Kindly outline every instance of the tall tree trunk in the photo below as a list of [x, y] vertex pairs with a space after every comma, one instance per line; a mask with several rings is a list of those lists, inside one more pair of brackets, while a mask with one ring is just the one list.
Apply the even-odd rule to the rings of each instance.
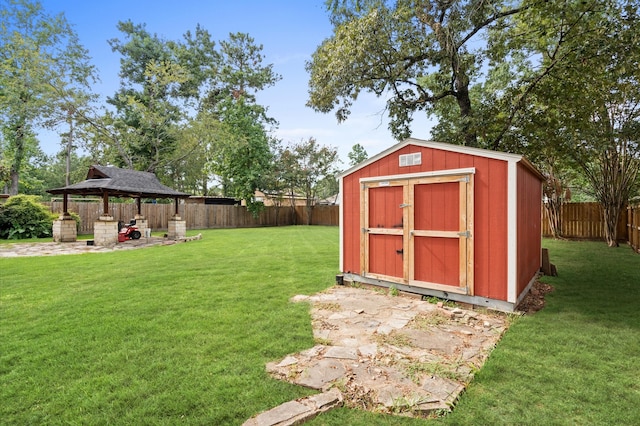
[[311, 225], [312, 220], [312, 216], [314, 205], [309, 202], [308, 201], [305, 209], [306, 213], [306, 219], [307, 225]]
[[617, 239], [617, 226], [619, 219], [621, 211], [620, 207], [616, 205], [603, 205], [604, 230], [606, 242], [609, 247], [618, 247], [619, 245]]
[[18, 195], [19, 181], [19, 172], [12, 167], [11, 170], [9, 191], [9, 195], [14, 196], [14, 195]]
[[545, 210], [547, 214], [548, 222], [550, 229], [553, 238], [557, 239], [562, 237], [562, 231], [561, 214], [566, 195], [566, 189], [562, 182], [554, 173], [552, 167], [546, 175], [546, 180], [543, 187], [544, 194], [546, 199], [544, 205]]
[[476, 132], [473, 129], [471, 123], [472, 107], [468, 89], [468, 80], [465, 86], [464, 83], [457, 83], [458, 86], [455, 97], [460, 110], [460, 116], [462, 120], [462, 131], [464, 138], [465, 146], [476, 147], [478, 145]]
[[17, 123], [13, 126], [14, 140], [15, 145], [14, 152], [14, 159], [10, 168], [10, 180], [9, 195], [17, 195], [19, 191], [19, 177], [25, 153], [25, 121], [23, 118], [19, 118]]

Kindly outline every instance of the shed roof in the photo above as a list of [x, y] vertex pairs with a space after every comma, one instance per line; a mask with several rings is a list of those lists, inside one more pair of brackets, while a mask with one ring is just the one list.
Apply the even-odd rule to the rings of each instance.
[[522, 155], [495, 151], [484, 149], [431, 141], [413, 138], [407, 138], [374, 156], [341, 173], [338, 177], [344, 177], [353, 173], [360, 169], [365, 167], [372, 163], [401, 149], [408, 145], [413, 145], [423, 147], [448, 151], [511, 162], [521, 162], [537, 176], [542, 180], [544, 177], [538, 169]]
[[105, 193], [111, 196], [137, 197], [160, 198], [188, 198], [191, 194], [176, 191], [160, 183], [155, 174], [148, 172], [144, 172], [109, 166], [92, 165], [89, 170], [85, 181], [70, 185], [65, 187], [47, 190], [50, 194], [104, 195]]

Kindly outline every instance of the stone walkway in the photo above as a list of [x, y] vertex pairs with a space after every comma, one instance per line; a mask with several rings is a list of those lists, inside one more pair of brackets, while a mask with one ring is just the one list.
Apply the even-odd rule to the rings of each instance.
[[[435, 412], [441, 413], [449, 411], [476, 371], [481, 367], [507, 327], [505, 314], [490, 312], [480, 312], [434, 304], [416, 298], [403, 296], [393, 297], [382, 291], [344, 286], [336, 286], [315, 296], [295, 296], [292, 301], [311, 303], [313, 332], [317, 345], [307, 350], [287, 356], [266, 366], [268, 372], [278, 379], [326, 392], [338, 388], [347, 406], [379, 412], [423, 417]], [[267, 412], [248, 421], [245, 425], [282, 425], [289, 424], [285, 417], [268, 417]], [[261, 415], [263, 419], [270, 418], [272, 422], [255, 422]], [[273, 410], [287, 411], [280, 406]]]
[[143, 238], [136, 240], [129, 240], [119, 243], [112, 247], [107, 247], [88, 245], [87, 241], [83, 241], [59, 243], [50, 242], [44, 243], [18, 243], [0, 244], [0, 258], [9, 257], [46, 256], [74, 254], [110, 252], [117, 250], [126, 250], [135, 249], [159, 245], [171, 245], [177, 242], [188, 241], [202, 238], [200, 233], [196, 236], [177, 241], [171, 240], [160, 237]]

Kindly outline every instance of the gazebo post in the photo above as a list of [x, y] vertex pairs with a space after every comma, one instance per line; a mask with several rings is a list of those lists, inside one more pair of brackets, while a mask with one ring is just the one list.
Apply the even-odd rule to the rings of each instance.
[[63, 195], [63, 216], [69, 215], [68, 214], [68, 193], [65, 192]]
[[103, 216], [110, 216], [109, 213], [109, 196], [107, 191], [103, 192]]
[[73, 242], [77, 241], [77, 225], [75, 221], [68, 211], [68, 193], [64, 192], [63, 195], [63, 211], [57, 220], [53, 221], [52, 234], [54, 242]]
[[98, 220], [94, 222], [94, 244], [97, 246], [105, 246], [110, 247], [115, 245], [118, 241], [118, 224], [110, 214], [109, 209], [109, 194], [106, 190], [102, 193], [103, 197], [103, 213]]
[[174, 240], [184, 239], [186, 236], [186, 221], [182, 220], [179, 214], [179, 197], [174, 197], [175, 208], [174, 212], [174, 216], [169, 220], [168, 227], [168, 238]]

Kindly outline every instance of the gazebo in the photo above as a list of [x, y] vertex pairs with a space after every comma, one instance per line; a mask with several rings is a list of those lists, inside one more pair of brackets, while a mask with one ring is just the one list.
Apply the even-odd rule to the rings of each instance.
[[68, 195], [88, 195], [101, 196], [103, 200], [103, 211], [99, 218], [94, 225], [94, 245], [110, 246], [115, 245], [118, 239], [118, 224], [109, 211], [109, 197], [124, 197], [135, 198], [137, 205], [136, 224], [143, 234], [148, 224], [141, 211], [141, 198], [173, 198], [175, 203], [175, 211], [168, 224], [168, 238], [173, 239], [185, 238], [186, 234], [186, 222], [180, 218], [178, 208], [180, 198], [188, 198], [190, 194], [176, 191], [160, 183], [154, 173], [137, 171], [110, 166], [91, 165], [85, 181], [60, 188], [46, 190], [51, 194], [63, 196], [63, 212], [53, 226], [53, 238], [55, 242], [76, 241], [77, 235], [75, 222], [68, 212]]

